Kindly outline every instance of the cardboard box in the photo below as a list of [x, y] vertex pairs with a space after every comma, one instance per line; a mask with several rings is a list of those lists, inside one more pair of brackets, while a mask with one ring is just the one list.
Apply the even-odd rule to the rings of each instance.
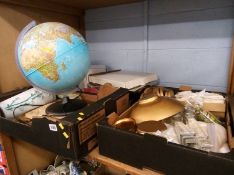
[[[233, 144], [230, 144], [231, 152], [226, 154], [216, 153], [203, 151], [177, 144], [169, 142], [164, 138], [148, 134], [143, 135], [118, 129], [108, 124], [106, 117], [98, 125], [98, 132], [99, 150], [100, 154], [122, 162], [141, 169], [146, 168], [162, 172], [169, 175], [173, 174], [186, 175], [206, 175], [210, 174], [221, 175], [233, 175], [234, 169], [234, 155]], [[229, 142], [233, 143], [233, 129], [230, 125], [228, 121], [230, 121], [230, 115], [226, 115], [226, 117], [229, 139], [228, 137]], [[127, 117], [132, 108], [130, 108], [119, 117]], [[232, 109], [234, 112], [234, 102]], [[230, 110], [226, 112], [230, 114]]]
[[[223, 114], [226, 110], [226, 103], [212, 103], [204, 102], [203, 107], [203, 108], [205, 111], [216, 112], [223, 112]], [[185, 86], [180, 86], [178, 90], [181, 91], [193, 91], [193, 88], [190, 86], [189, 86], [183, 85]], [[217, 93], [221, 95], [225, 95], [224, 94], [216, 92]], [[197, 91], [196, 89], [195, 91]], [[184, 101], [183, 103], [185, 103]]]
[[111, 94], [117, 90], [119, 88], [114, 87], [109, 83], [107, 83], [101, 86], [100, 87], [98, 91], [97, 89], [97, 93], [82, 93], [81, 95], [82, 99], [86, 101], [88, 103], [93, 103], [104, 97], [109, 96], [107, 95]]
[[223, 112], [224, 113], [226, 109], [226, 103], [205, 103], [203, 104], [203, 108], [205, 111], [216, 112]]
[[105, 97], [81, 109], [75, 113], [67, 116], [62, 119], [58, 120], [48, 117], [36, 117], [31, 119], [31, 124], [25, 124], [16, 120], [12, 119], [7, 119], [0, 116], [0, 131], [15, 138], [20, 139], [43, 148], [67, 158], [74, 159], [78, 159], [87, 154], [91, 149], [95, 147], [97, 143], [96, 136], [96, 123], [109, 114], [114, 111], [123, 111], [127, 109], [128, 105], [127, 103], [118, 104], [122, 101], [128, 102], [128, 98], [129, 94], [127, 89], [120, 88], [112, 94]]

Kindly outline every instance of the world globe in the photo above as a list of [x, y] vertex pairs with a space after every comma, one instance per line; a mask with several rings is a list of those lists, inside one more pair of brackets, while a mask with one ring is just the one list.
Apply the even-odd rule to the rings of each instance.
[[84, 78], [88, 71], [90, 63], [88, 48], [87, 44], [81, 34], [73, 28], [67, 25], [61, 23], [55, 22], [48, 22], [37, 25], [34, 23], [27, 26], [21, 33], [18, 39], [16, 50], [16, 61], [19, 68], [23, 75], [28, 81], [33, 86], [48, 92], [57, 94], [62, 93], [69, 92], [77, 88], [80, 83]]

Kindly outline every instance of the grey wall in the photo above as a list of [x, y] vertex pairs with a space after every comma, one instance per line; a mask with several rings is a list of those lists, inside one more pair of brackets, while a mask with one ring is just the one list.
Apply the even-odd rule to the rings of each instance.
[[152, 72], [156, 73], [160, 78], [160, 84], [167, 86], [172, 86], [177, 87], [182, 84], [190, 85], [195, 88], [222, 91], [226, 91], [229, 62], [231, 53], [232, 39], [234, 32], [234, 0], [170, 0], [151, 0], [151, 1], [111, 7], [90, 10], [86, 11], [86, 35], [90, 48], [91, 59], [93, 64], [104, 64], [113, 69], [119, 69]]

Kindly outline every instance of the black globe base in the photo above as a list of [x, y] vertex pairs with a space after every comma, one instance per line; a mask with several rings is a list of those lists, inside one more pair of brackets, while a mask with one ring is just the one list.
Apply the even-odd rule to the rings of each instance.
[[63, 99], [59, 101], [52, 104], [46, 108], [46, 113], [47, 115], [51, 115], [62, 116], [71, 114], [86, 106], [88, 104], [82, 100], [78, 99], [69, 99], [68, 97], [64, 97]]

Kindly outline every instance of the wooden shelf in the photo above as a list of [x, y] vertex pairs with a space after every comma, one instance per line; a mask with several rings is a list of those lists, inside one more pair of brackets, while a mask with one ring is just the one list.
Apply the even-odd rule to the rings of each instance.
[[120, 162], [109, 158], [101, 155], [99, 154], [98, 147], [97, 147], [89, 154], [89, 158], [93, 159], [99, 162], [108, 167], [116, 169], [123, 171], [125, 171], [126, 174], [135, 175], [161, 175], [164, 173], [161, 173], [153, 171], [146, 169], [141, 170]]
[[19, 6], [29, 7], [32, 8], [36, 8], [55, 12], [69, 14], [78, 16], [82, 16], [83, 15], [83, 11], [89, 9], [105, 7], [110, 6], [125, 4], [130, 3], [139, 2], [143, 0], [19, 0], [0, 0], [0, 4], [2, 2]]

